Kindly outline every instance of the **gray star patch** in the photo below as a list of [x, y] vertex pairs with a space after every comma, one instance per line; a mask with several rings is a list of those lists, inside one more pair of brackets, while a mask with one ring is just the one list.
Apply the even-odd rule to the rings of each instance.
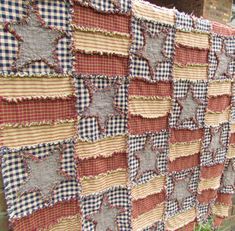
[[228, 166], [224, 171], [223, 180], [223, 184], [225, 187], [228, 186], [232, 186], [234, 189], [235, 179], [235, 172], [233, 168], [233, 164], [231, 160]]
[[86, 116], [94, 116], [98, 118], [99, 124], [102, 130], [105, 128], [108, 118], [113, 115], [117, 115], [121, 113], [118, 113], [114, 105], [115, 95], [116, 91], [113, 87], [111, 88], [94, 90], [92, 94], [91, 102], [88, 108], [84, 111], [83, 115]]
[[154, 35], [153, 35], [149, 32], [146, 29], [144, 32], [144, 36], [145, 44], [136, 54], [142, 58], [146, 59], [147, 60], [150, 71], [150, 74], [152, 78], [154, 78], [156, 70], [157, 64], [159, 63], [167, 60], [167, 56], [164, 51], [164, 47], [166, 42], [167, 34], [163, 32], [158, 33]]
[[233, 57], [227, 54], [226, 50], [225, 49], [225, 45], [223, 44], [222, 50], [220, 52], [216, 52], [216, 55], [218, 63], [217, 68], [215, 74], [215, 78], [221, 78], [219, 77], [224, 74], [226, 75], [230, 75], [228, 74], [229, 70], [229, 66], [231, 62], [233, 59]]
[[196, 125], [198, 125], [197, 116], [197, 112], [198, 108], [201, 104], [201, 102], [197, 99], [195, 98], [193, 94], [193, 90], [191, 86], [189, 86], [187, 93], [185, 98], [179, 99], [177, 99], [178, 104], [181, 106], [181, 112], [179, 118], [177, 122], [177, 125], [181, 125], [184, 121], [192, 120]]
[[169, 200], [174, 200], [178, 202], [180, 208], [182, 208], [183, 203], [186, 198], [193, 195], [192, 194], [189, 190], [188, 187], [190, 181], [190, 177], [187, 177], [187, 178], [180, 180], [176, 180], [174, 183], [175, 185], [172, 193], [169, 198], [171, 199]]
[[138, 173], [137, 171], [136, 179], [139, 179], [145, 172], [150, 171], [157, 172], [158, 170], [158, 158], [160, 154], [161, 154], [160, 149], [154, 147], [152, 139], [149, 137], [147, 137], [143, 149], [137, 152], [136, 151], [136, 155], [139, 160], [139, 164]]
[[35, 10], [29, 10], [29, 16], [25, 19], [18, 23], [11, 24], [8, 27], [9, 31], [12, 32], [19, 41], [19, 49], [18, 56], [14, 64], [14, 68], [21, 69], [26, 66], [30, 64], [38, 61], [42, 61], [52, 68], [54, 68], [59, 72], [59, 67], [58, 60], [55, 53], [57, 46], [58, 40], [62, 37], [62, 33], [44, 26], [41, 18], [40, 18]]
[[115, 207], [114, 207], [108, 203], [108, 201], [107, 197], [104, 196], [104, 198], [100, 207], [99, 212], [96, 213], [91, 215], [91, 219], [96, 223], [95, 230], [98, 231], [116, 231], [118, 230], [117, 223], [117, 217], [121, 210]]
[[44, 200], [50, 198], [50, 195], [56, 185], [60, 183], [62, 181], [66, 179], [65, 177], [59, 174], [60, 166], [60, 155], [61, 151], [58, 147], [53, 151], [54, 152], [44, 159], [40, 160], [31, 160], [33, 159], [26, 160], [26, 164], [29, 169], [29, 176], [24, 185], [23, 184], [19, 190], [19, 192], [22, 194], [26, 192], [32, 191], [36, 189], [40, 191]]

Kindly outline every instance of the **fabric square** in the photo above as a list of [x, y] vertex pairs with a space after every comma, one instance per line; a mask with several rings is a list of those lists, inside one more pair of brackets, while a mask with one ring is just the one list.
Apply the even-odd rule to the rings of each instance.
[[130, 59], [130, 75], [134, 77], [142, 77], [146, 79], [159, 80], [169, 80], [171, 77], [172, 68], [172, 64], [174, 49], [175, 29], [169, 25], [165, 25], [147, 21], [133, 17], [132, 20], [132, 32], [133, 36], [131, 49], [130, 50], [131, 54]]
[[6, 149], [3, 154], [2, 161], [2, 171], [8, 209], [8, 212], [10, 219], [17, 219], [28, 215], [39, 209], [54, 205], [56, 203], [63, 200], [68, 200], [78, 197], [79, 189], [78, 183], [76, 179], [76, 168], [74, 158], [74, 141], [70, 140], [61, 142], [46, 144], [39, 144], [39, 145], [18, 150], [14, 150]]
[[116, 13], [125, 14], [129, 12], [131, 8], [131, 0], [124, 0], [126, 1], [118, 0], [102, 0], [104, 1], [96, 0], [74, 0], [75, 3], [79, 3], [85, 6], [90, 7], [99, 12], [110, 13]]
[[110, 78], [102, 76], [92, 76], [84, 78], [83, 76], [78, 76], [80, 77], [75, 77], [75, 85], [77, 97], [77, 109], [78, 113], [81, 117], [78, 127], [80, 139], [96, 140], [106, 136], [112, 136], [125, 133], [127, 128], [127, 92], [129, 81], [124, 78]]
[[203, 127], [204, 123], [205, 111], [207, 103], [206, 98], [207, 95], [208, 83], [203, 81], [192, 82], [188, 80], [180, 80], [178, 81], [174, 81], [174, 96], [171, 114], [169, 121], [170, 127], [180, 128], [188, 128], [192, 130]]
[[199, 179], [199, 167], [195, 167], [195, 168], [188, 170], [186, 170], [172, 174], [168, 175], [166, 184], [167, 196], [166, 212], [166, 217], [170, 217], [189, 209], [190, 208], [194, 207], [196, 202], [196, 196]]
[[207, 33], [211, 32], [212, 28], [211, 22], [208, 20], [201, 18], [197, 18], [195, 17], [193, 18], [194, 22], [193, 20], [194, 24], [194, 29], [199, 32], [203, 32]]
[[165, 231], [165, 226], [164, 222], [159, 221], [157, 222], [152, 226], [144, 229], [143, 231], [154, 231], [152, 230], [157, 231]]
[[[70, 20], [70, 4], [68, 3], [57, 1], [36, 1], [33, 3], [28, 5], [24, 4], [19, 5], [17, 12], [19, 15], [12, 20], [4, 20], [6, 31], [1, 28], [0, 35], [0, 44], [3, 44], [1, 52], [2, 61], [0, 65], [0, 71], [13, 74], [17, 72], [31, 74], [62, 73], [69, 73], [72, 67], [72, 59], [70, 49], [70, 37], [68, 34], [70, 30], [70, 27], [68, 23]], [[34, 25], [30, 26], [35, 30], [40, 28], [41, 33], [36, 33], [38, 37], [34, 37], [39, 39], [37, 45], [30, 43], [30, 39], [33, 35], [33, 32], [28, 35], [25, 31], [24, 35], [20, 33], [22, 25], [18, 23], [30, 19], [30, 22], [34, 16], [35, 20]], [[53, 41], [56, 41], [52, 51], [52, 49], [44, 50], [40, 48], [39, 44], [45, 44], [40, 47], [44, 47], [46, 42], [48, 49]], [[8, 7], [3, 7], [3, 16], [9, 14]], [[53, 40], [52, 34], [57, 34], [58, 35], [55, 40]], [[19, 68], [15, 64], [20, 61], [22, 65]], [[45, 32], [51, 35], [50, 36], [46, 36]], [[33, 54], [29, 54], [33, 48]], [[18, 40], [22, 37], [22, 41]], [[28, 49], [29, 45], [32, 49]], [[36, 13], [37, 17], [33, 14]], [[38, 39], [34, 39], [35, 42]]]
[[129, 165], [129, 175], [130, 179], [134, 184], [138, 183], [143, 183], [151, 179], [155, 176], [160, 175], [165, 175], [166, 173], [167, 162], [168, 150], [168, 131], [161, 131], [163, 132], [156, 133], [133, 136], [129, 136], [129, 155], [128, 159]]
[[193, 20], [192, 16], [189, 15], [182, 12], [178, 12], [177, 10], [176, 15], [176, 24], [175, 22], [176, 29], [182, 30], [185, 31], [192, 31], [193, 27]]
[[224, 162], [226, 158], [229, 135], [230, 126], [229, 123], [224, 123], [219, 126], [215, 127], [206, 127], [204, 131], [204, 139], [202, 148], [201, 161], [201, 165], [204, 166], [210, 166], [221, 163], [225, 163]]
[[211, 41], [211, 49], [209, 53], [209, 79], [224, 79], [231, 78], [234, 73], [235, 69], [234, 50], [234, 44], [235, 40], [231, 38], [229, 38], [218, 36], [212, 36]]
[[198, 213], [197, 218], [200, 224], [201, 223], [207, 223], [210, 213], [210, 209], [212, 205], [215, 202], [212, 202], [208, 204], [199, 204], [197, 205], [197, 209]]
[[231, 108], [231, 116], [232, 120], [235, 120], [235, 85], [233, 82], [232, 87], [232, 94], [231, 105], [232, 103]]
[[117, 229], [123, 231], [130, 230], [130, 193], [129, 189], [121, 187], [117, 187], [106, 191], [100, 194], [96, 194], [81, 198], [82, 200], [81, 207], [83, 215], [83, 221], [84, 219], [82, 230], [87, 231], [104, 230], [113, 228], [113, 230]]

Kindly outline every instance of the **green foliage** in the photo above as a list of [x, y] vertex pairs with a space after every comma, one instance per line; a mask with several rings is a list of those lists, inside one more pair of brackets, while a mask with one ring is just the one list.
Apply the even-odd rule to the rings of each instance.
[[207, 223], [198, 225], [195, 229], [194, 231], [212, 231], [213, 230], [212, 225], [212, 219], [209, 219]]

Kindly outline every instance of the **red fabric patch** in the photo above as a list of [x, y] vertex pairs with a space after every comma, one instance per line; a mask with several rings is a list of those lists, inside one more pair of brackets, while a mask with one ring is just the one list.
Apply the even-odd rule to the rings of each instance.
[[175, 51], [175, 63], [182, 64], [182, 65], [191, 64], [207, 64], [208, 62], [208, 55], [209, 51], [207, 50], [194, 49], [182, 46], [178, 45], [180, 46], [176, 46]]
[[135, 116], [129, 115], [128, 127], [129, 129], [130, 134], [141, 134], [147, 132], [158, 132], [162, 130], [163, 129], [167, 129], [168, 125], [168, 116], [160, 117], [156, 119], [149, 119], [143, 118], [140, 116]]
[[210, 97], [208, 100], [208, 108], [210, 111], [217, 112], [221, 112], [223, 111], [230, 106], [231, 102], [231, 97], [227, 95], [220, 95], [222, 96]]
[[224, 220], [224, 218], [217, 216], [214, 217], [214, 222], [213, 223], [214, 227], [219, 227], [222, 223]]
[[73, 23], [74, 23], [79, 26], [88, 27], [99, 28], [110, 31], [115, 31], [125, 33], [129, 33], [130, 23], [130, 18], [131, 17], [122, 15], [114, 14], [103, 14], [99, 12], [97, 12], [92, 9], [87, 7], [83, 7], [76, 4], [74, 4], [74, 6]]
[[30, 215], [17, 220], [13, 221], [13, 229], [16, 230], [25, 231], [43, 229], [47, 228], [49, 225], [54, 224], [57, 220], [62, 218], [64, 217], [73, 216], [79, 213], [80, 213], [80, 209], [79, 204], [77, 200], [72, 200], [68, 201], [64, 201], [56, 203], [54, 206], [49, 207], [37, 210], [37, 211]]
[[213, 199], [215, 199], [217, 195], [217, 190], [209, 189], [208, 190], [204, 190], [199, 194], [198, 194], [197, 198], [200, 203], [208, 203]]
[[93, 54], [93, 55], [81, 53], [77, 53], [76, 55], [76, 59], [75, 68], [77, 73], [82, 74], [90, 74], [103, 75], [114, 76], [118, 75], [123, 76], [127, 76], [128, 74], [128, 58], [126, 57], [114, 56], [115, 55], [110, 56], [106, 55], [97, 55]]
[[206, 179], [213, 178], [217, 177], [221, 175], [224, 169], [224, 165], [222, 164], [216, 164], [218, 165], [210, 166], [205, 166], [201, 167], [201, 178]]
[[142, 214], [143, 214], [153, 209], [159, 204], [165, 201], [165, 191], [163, 191], [161, 192], [156, 194], [150, 195], [142, 199], [140, 199], [133, 201], [132, 208], [132, 212], [133, 218], [136, 218]]
[[196, 154], [189, 156], [177, 158], [177, 159], [171, 162], [169, 162], [168, 168], [170, 172], [175, 171], [179, 171], [191, 168], [199, 165], [200, 163], [200, 153], [196, 153]]
[[232, 199], [233, 195], [231, 194], [218, 193], [218, 194], [217, 198], [216, 203], [225, 204], [223, 205], [231, 206], [232, 204]]
[[204, 134], [203, 129], [192, 130], [184, 129], [176, 130], [178, 129], [171, 129], [170, 132], [170, 143], [183, 142], [188, 142], [200, 139], [202, 139], [202, 138]]
[[231, 133], [230, 136], [230, 144], [235, 144], [235, 133]]
[[93, 176], [110, 171], [115, 170], [119, 168], [125, 169], [128, 167], [127, 158], [127, 154], [125, 153], [115, 153], [111, 156], [106, 158], [103, 157], [93, 158], [83, 160], [79, 160], [78, 165], [78, 173], [80, 177], [87, 176]]
[[68, 119], [76, 117], [76, 106], [75, 108], [76, 101], [76, 97], [71, 97], [64, 99], [42, 99], [24, 100], [17, 102], [8, 102], [4, 100], [0, 100], [0, 106], [1, 108], [0, 113], [1, 123], [17, 123], [28, 122], [51, 121], [63, 119]]
[[172, 96], [172, 85], [170, 82], [166, 82], [160, 81], [156, 83], [154, 83], [146, 82], [145, 80], [135, 79], [131, 81], [129, 88], [129, 94], [131, 95], [150, 96], [161, 96], [163, 97], [168, 96]]
[[235, 35], [235, 29], [234, 29], [223, 24], [221, 24], [217, 22], [212, 22], [212, 31], [215, 33], [226, 36], [231, 36]]
[[196, 223], [194, 220], [193, 222], [191, 222], [188, 224], [179, 229], [175, 230], [178, 231], [194, 231], [194, 230]]

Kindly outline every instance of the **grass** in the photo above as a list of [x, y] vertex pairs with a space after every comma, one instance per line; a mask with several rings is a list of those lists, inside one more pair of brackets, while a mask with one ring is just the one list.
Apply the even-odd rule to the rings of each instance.
[[200, 224], [200, 225], [196, 227], [194, 231], [212, 231], [213, 230], [212, 227], [212, 219], [208, 219], [210, 220], [208, 222], [204, 224]]

